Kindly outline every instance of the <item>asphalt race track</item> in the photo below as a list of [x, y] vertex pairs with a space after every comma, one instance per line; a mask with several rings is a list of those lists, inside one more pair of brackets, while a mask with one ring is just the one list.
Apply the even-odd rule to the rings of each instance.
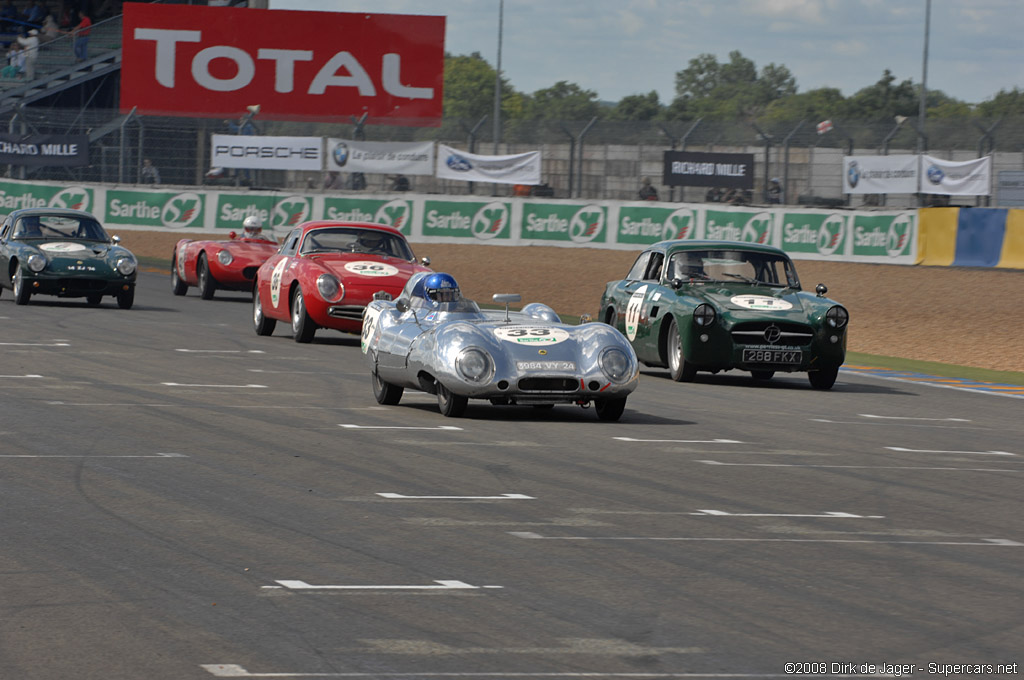
[[599, 423], [592, 409], [496, 407], [471, 401], [465, 419], [443, 419], [432, 396], [407, 392], [399, 406], [377, 406], [356, 337], [321, 330], [311, 346], [294, 343], [283, 325], [269, 339], [254, 335], [247, 296], [220, 292], [213, 301], [171, 296], [167, 275], [143, 272], [132, 310], [40, 297], [18, 308], [7, 290], [0, 299], [0, 546], [0, 678], [15, 680], [207, 680], [220, 677], [415, 679], [661, 678], [822, 676], [1011, 677], [1024, 669], [1024, 419], [1021, 399], [841, 373], [832, 392], [814, 391], [801, 373], [756, 384], [745, 374], [700, 375], [696, 384], [674, 384], [665, 371], [645, 371], [620, 423]]

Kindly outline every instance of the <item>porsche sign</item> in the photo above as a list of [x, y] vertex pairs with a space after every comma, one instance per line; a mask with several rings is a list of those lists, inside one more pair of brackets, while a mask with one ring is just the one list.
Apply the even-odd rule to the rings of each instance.
[[367, 123], [430, 126], [439, 125], [442, 113], [445, 17], [432, 16], [276, 10], [179, 5], [128, 3], [124, 4], [121, 112], [136, 108], [139, 114], [237, 118], [251, 105], [260, 104], [260, 119], [334, 121], [367, 114]]

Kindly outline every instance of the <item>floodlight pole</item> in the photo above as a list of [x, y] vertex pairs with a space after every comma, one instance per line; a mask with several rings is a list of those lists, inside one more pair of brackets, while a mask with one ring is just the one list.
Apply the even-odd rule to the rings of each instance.
[[[498, 156], [501, 130], [501, 64], [502, 48], [503, 26], [503, 14], [504, 0], [499, 0], [499, 11], [497, 53], [495, 75], [495, 79], [493, 117], [493, 154]], [[497, 195], [497, 184], [493, 185], [492, 195]]]

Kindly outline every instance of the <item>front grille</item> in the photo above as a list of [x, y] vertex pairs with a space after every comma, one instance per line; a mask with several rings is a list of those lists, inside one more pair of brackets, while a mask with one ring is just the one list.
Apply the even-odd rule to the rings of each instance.
[[807, 325], [791, 323], [778, 323], [766, 321], [740, 323], [732, 329], [731, 334], [734, 342], [738, 345], [760, 345], [771, 344], [776, 345], [799, 346], [809, 345], [813, 338], [813, 332]]
[[257, 272], [259, 268], [258, 266], [252, 266], [243, 268], [242, 273], [245, 279], [250, 281], [254, 280]]
[[579, 382], [577, 379], [568, 377], [529, 377], [518, 380], [518, 388], [524, 392], [576, 392], [579, 388]]
[[333, 318], [347, 319], [361, 321], [364, 313], [365, 307], [360, 305], [338, 305], [329, 307], [328, 315]]

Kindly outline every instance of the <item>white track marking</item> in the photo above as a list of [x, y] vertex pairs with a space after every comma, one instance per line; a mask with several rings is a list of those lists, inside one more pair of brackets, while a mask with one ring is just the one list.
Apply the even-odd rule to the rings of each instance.
[[728, 439], [694, 440], [668, 439], [642, 439], [627, 437], [617, 437], [611, 439], [628, 442], [661, 443], [685, 443], [708, 444], [741, 444], [746, 442]]
[[160, 384], [164, 386], [198, 388], [242, 388], [267, 389], [266, 385], [253, 384], [239, 385], [211, 384], [184, 384], [172, 382], [163, 382]]
[[935, 453], [961, 454], [980, 455], [1016, 456], [1017, 454], [1009, 452], [997, 451], [958, 451], [936, 450], [921, 450], [888, 446], [884, 449], [900, 452]]
[[887, 469], [937, 471], [967, 471], [990, 472], [1020, 472], [1024, 471], [1020, 469], [999, 469], [977, 468], [907, 466], [886, 466], [805, 464], [737, 463], [728, 463], [711, 460], [696, 460], [695, 462], [711, 465], [728, 466], [782, 467], [815, 468], [875, 469], [882, 470]]
[[0, 346], [18, 346], [41, 347], [67, 347], [71, 345], [66, 342], [43, 343], [13, 342], [0, 342]]
[[513, 500], [536, 499], [533, 497], [521, 494], [512, 494], [508, 493], [497, 496], [408, 496], [396, 493], [386, 492], [379, 492], [375, 495], [390, 499], [440, 500]]
[[972, 422], [970, 419], [956, 418], [949, 417], [945, 418], [918, 417], [891, 416], [868, 414], [858, 414], [860, 417], [877, 419], [900, 420], [942, 421], [967, 422]]
[[208, 349], [186, 349], [180, 348], [175, 350], [176, 352], [191, 353], [227, 353], [236, 354], [240, 353], [259, 354], [265, 354], [265, 351], [261, 350], [230, 350]]
[[68, 454], [49, 455], [37, 454], [14, 454], [8, 455], [0, 454], [0, 458], [105, 458], [181, 458], [188, 457], [184, 454], [176, 453], [157, 453], [155, 454], [123, 455], [110, 455], [98, 454], [94, 455]]
[[[779, 673], [732, 673], [612, 672], [396, 672], [315, 672], [311, 673], [293, 672], [281, 672], [251, 673], [239, 664], [203, 664], [199, 666], [216, 677], [253, 678], [360, 678], [385, 680], [395, 678], [407, 678], [414, 680], [425, 678], [467, 678], [471, 680], [489, 678], [496, 680], [511, 678], [541, 679], [545, 678], [568, 679], [591, 678], [601, 679], [626, 678], [645, 680], [717, 678], [754, 679], [792, 677]], [[876, 674], [844, 674], [843, 678], [872, 678], [887, 677]]]
[[645, 537], [623, 536], [543, 536], [534, 532], [507, 532], [511, 535], [519, 538], [539, 540], [600, 541], [619, 541], [708, 542], [749, 542], [846, 543], [895, 544], [928, 545], [1024, 547], [1024, 543], [1005, 539], [979, 539], [979, 541], [923, 541], [851, 539], [807, 539], [704, 537]]
[[[292, 590], [472, 590], [484, 588], [502, 588], [502, 586], [475, 586], [456, 580], [434, 580], [435, 585], [312, 585], [300, 580], [275, 580], [280, 586]], [[272, 589], [276, 586], [263, 586], [264, 589]]]
[[842, 512], [825, 512], [822, 514], [780, 514], [758, 513], [732, 513], [724, 511], [706, 509], [702, 509], [689, 514], [693, 516], [718, 516], [741, 517], [780, 517], [803, 518], [840, 518], [863, 519], [880, 519], [885, 516], [862, 516], [850, 513]]
[[413, 426], [366, 426], [354, 424], [339, 424], [339, 427], [350, 429], [379, 429], [402, 430], [430, 430], [453, 431], [460, 431], [464, 429], [456, 426], [448, 426], [444, 425], [431, 427], [425, 426], [421, 427]]
[[26, 375], [0, 375], [0, 378], [7, 379], [41, 379], [45, 376], [34, 374], [28, 374]]

